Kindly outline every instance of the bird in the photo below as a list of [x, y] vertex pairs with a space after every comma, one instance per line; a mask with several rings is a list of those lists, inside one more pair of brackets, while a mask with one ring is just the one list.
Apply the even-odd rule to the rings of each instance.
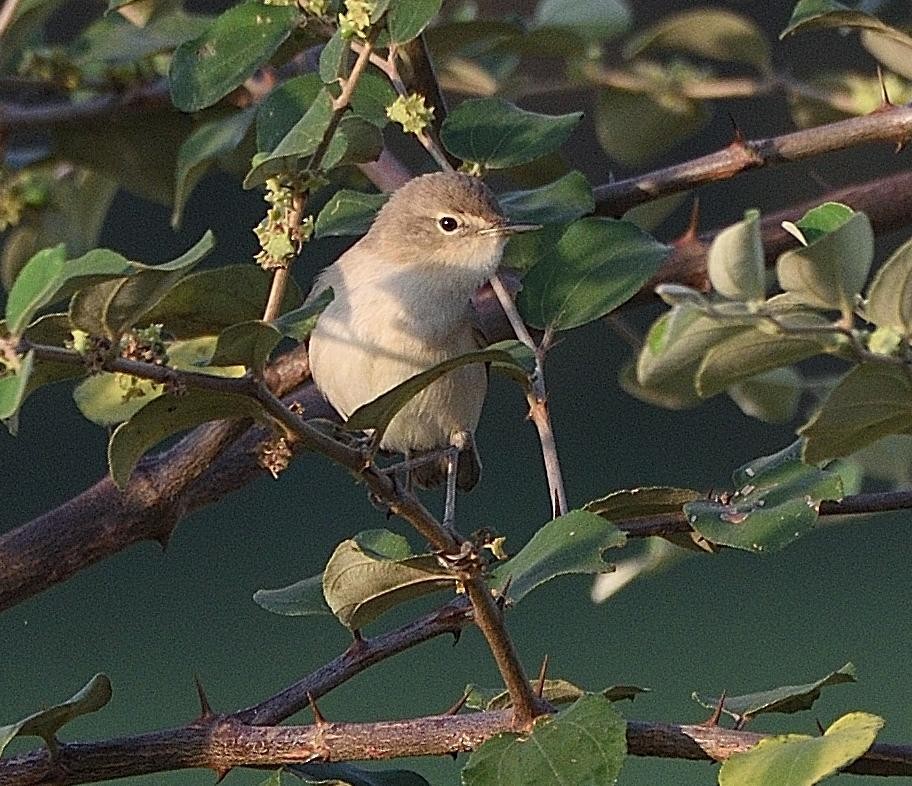
[[[309, 361], [314, 384], [344, 420], [360, 407], [404, 381], [448, 359], [474, 351], [483, 344], [473, 324], [471, 297], [496, 272], [509, 236], [541, 227], [510, 222], [489, 187], [478, 177], [456, 172], [438, 172], [415, 177], [394, 191], [378, 213], [364, 236], [318, 275], [307, 299], [310, 303], [330, 287], [334, 296], [319, 317], [309, 339]], [[379, 444], [380, 449], [404, 455], [413, 481], [426, 489], [447, 481], [448, 499], [451, 486], [470, 491], [480, 479], [481, 466], [474, 439], [487, 391], [487, 367], [472, 363], [450, 371], [417, 394], [393, 417]]]

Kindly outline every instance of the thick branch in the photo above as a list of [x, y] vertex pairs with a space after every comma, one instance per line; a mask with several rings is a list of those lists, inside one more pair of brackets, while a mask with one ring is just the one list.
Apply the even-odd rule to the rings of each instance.
[[[470, 751], [495, 734], [511, 731], [511, 711], [504, 710], [456, 715], [440, 715], [407, 720], [366, 723], [321, 723], [308, 726], [248, 726], [229, 716], [209, 716], [179, 728], [101, 742], [62, 744], [55, 758], [43, 750], [0, 761], [0, 786], [63, 786], [189, 768], [210, 768], [221, 774], [239, 766], [268, 767], [317, 761], [385, 760], [407, 756], [432, 756]], [[630, 720], [627, 726], [627, 746], [631, 755], [682, 759], [723, 761], [735, 753], [748, 750], [768, 735], [704, 725], [679, 725]], [[912, 746], [874, 744], [866, 754], [845, 769], [845, 773], [912, 776]]]
[[596, 212], [601, 215], [619, 216], [637, 205], [713, 182], [729, 179], [748, 170], [771, 165], [802, 160], [831, 152], [874, 142], [903, 143], [912, 136], [912, 105], [890, 108], [862, 117], [856, 117], [766, 139], [752, 140], [737, 139], [724, 149], [714, 153], [655, 171], [600, 186], [595, 189]]

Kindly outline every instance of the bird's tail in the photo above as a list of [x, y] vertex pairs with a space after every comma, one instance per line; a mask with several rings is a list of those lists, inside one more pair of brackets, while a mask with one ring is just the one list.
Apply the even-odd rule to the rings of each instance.
[[[476, 448], [473, 442], [464, 448], [459, 454], [457, 468], [456, 484], [458, 489], [464, 491], [469, 491], [478, 483], [481, 473], [481, 462]], [[447, 455], [441, 455], [413, 469], [411, 476], [413, 482], [423, 488], [434, 488], [446, 482], [447, 468]]]

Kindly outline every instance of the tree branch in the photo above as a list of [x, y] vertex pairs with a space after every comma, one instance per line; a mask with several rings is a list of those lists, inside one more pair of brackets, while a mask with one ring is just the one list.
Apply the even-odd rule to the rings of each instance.
[[748, 140], [737, 138], [727, 147], [717, 152], [651, 172], [600, 186], [594, 189], [597, 215], [619, 216], [637, 205], [713, 182], [729, 179], [748, 170], [766, 166], [802, 160], [826, 153], [874, 142], [890, 142], [900, 146], [912, 136], [912, 106], [886, 108], [866, 116], [852, 118], [766, 139]]

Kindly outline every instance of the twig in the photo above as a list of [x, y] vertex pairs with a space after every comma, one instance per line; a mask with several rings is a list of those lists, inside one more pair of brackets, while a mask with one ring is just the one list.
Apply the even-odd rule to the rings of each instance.
[[712, 182], [728, 179], [747, 170], [770, 165], [802, 160], [830, 152], [873, 142], [890, 142], [898, 144], [912, 137], [912, 106], [899, 106], [880, 111], [876, 114], [852, 118], [766, 139], [752, 140], [737, 139], [721, 151], [641, 175], [600, 186], [594, 189], [597, 214], [618, 216], [637, 205]]
[[6, 0], [0, 10], [0, 40], [2, 38], [12, 22], [21, 0]]
[[535, 368], [530, 378], [530, 389], [527, 394], [527, 399], [530, 409], [530, 417], [537, 429], [541, 445], [548, 483], [553, 518], [567, 513], [569, 508], [547, 402], [547, 393], [544, 374], [544, 358], [547, 348], [547, 342], [543, 341], [541, 345], [536, 343], [526, 328], [509, 293], [500, 278], [496, 274], [490, 281], [493, 290], [517, 338], [534, 352], [535, 360]]
[[[308, 726], [249, 726], [227, 716], [206, 717], [182, 727], [94, 743], [61, 743], [53, 758], [43, 749], [0, 761], [0, 786], [25, 786], [38, 783], [48, 786], [65, 786], [103, 780], [191, 768], [208, 768], [222, 774], [237, 766], [268, 767], [317, 761], [385, 760], [404, 757], [452, 754], [473, 750], [495, 734], [512, 731], [512, 717], [509, 709], [454, 715], [438, 715], [407, 720], [366, 723], [327, 722]], [[722, 761], [734, 754], [748, 750], [770, 735], [715, 726], [666, 724], [643, 721], [628, 721], [626, 731], [628, 753], [633, 755], [680, 759]], [[912, 775], [912, 746], [875, 743], [864, 755], [842, 770], [847, 773], [888, 776]]]
[[[266, 306], [263, 317], [263, 322], [270, 322], [276, 319], [279, 315], [290, 275], [290, 270], [294, 259], [289, 259], [286, 265], [275, 269]], [[292, 208], [288, 212], [287, 221], [295, 243], [295, 258], [300, 252], [301, 242], [299, 229], [303, 218], [306, 196], [303, 192], [295, 188], [292, 194]]]

